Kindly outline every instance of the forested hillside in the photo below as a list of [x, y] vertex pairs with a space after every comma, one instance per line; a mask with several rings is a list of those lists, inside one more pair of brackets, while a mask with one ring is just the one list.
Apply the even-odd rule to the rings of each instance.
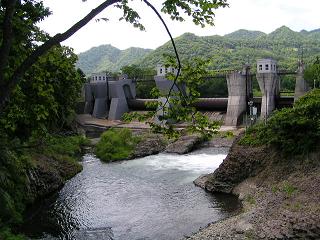
[[78, 67], [87, 75], [96, 72], [106, 71], [115, 72], [119, 71], [122, 66], [130, 65], [139, 59], [143, 58], [145, 55], [151, 51], [150, 49], [134, 48], [129, 48], [125, 50], [121, 50], [110, 45], [102, 45], [100, 46], [91, 48], [91, 49], [78, 55], [79, 59], [77, 63], [77, 67]]
[[[210, 69], [238, 69], [242, 67], [242, 64], [248, 61], [254, 65], [257, 58], [271, 57], [279, 61], [280, 68], [285, 69], [296, 69], [298, 58], [303, 48], [303, 55], [306, 63], [314, 61], [315, 57], [320, 54], [320, 29], [309, 31], [302, 30], [301, 32], [295, 32], [285, 26], [283, 26], [268, 34], [258, 31], [251, 31], [242, 29], [226, 35], [222, 36], [215, 35], [211, 36], [200, 37], [190, 33], [186, 33], [175, 39], [179, 53], [182, 59], [187, 59], [193, 57], [200, 57], [210, 59]], [[132, 64], [136, 64], [142, 67], [152, 68], [162, 61], [164, 54], [173, 53], [171, 42], [167, 43], [154, 50], [150, 50], [137, 48], [132, 48], [122, 51], [109, 45], [105, 45], [93, 48], [79, 55], [78, 66], [87, 74], [105, 70], [113, 72], [118, 71], [123, 66]]]
[[[248, 61], [252, 64], [259, 58], [271, 57], [279, 61], [280, 67], [284, 69], [296, 69], [298, 57], [301, 53], [303, 48], [303, 53], [306, 63], [314, 61], [316, 55], [320, 55], [320, 29], [308, 32], [304, 30], [300, 32], [293, 31], [287, 27], [283, 26], [268, 34], [257, 31], [240, 30], [223, 36], [212, 36], [200, 37], [190, 33], [186, 33], [176, 39], [177, 47], [182, 59], [186, 59], [192, 57], [201, 57], [210, 59], [210, 67], [213, 69], [236, 69], [241, 68], [242, 64]], [[145, 67], [149, 67], [156, 66], [157, 63], [161, 63], [162, 55], [169, 52], [173, 53], [171, 43], [167, 43], [148, 54], [144, 59], [138, 60], [138, 64]]]

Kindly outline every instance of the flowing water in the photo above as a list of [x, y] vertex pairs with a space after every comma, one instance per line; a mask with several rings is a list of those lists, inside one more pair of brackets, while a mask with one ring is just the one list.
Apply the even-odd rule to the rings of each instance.
[[227, 155], [228, 148], [208, 148], [185, 155], [161, 154], [128, 161], [108, 164], [102, 162], [93, 155], [88, 154], [83, 157], [83, 171], [66, 183], [62, 190], [41, 208], [24, 227], [27, 235], [35, 239], [83, 239], [148, 240], [162, 240], [179, 239], [186, 235], [189, 235], [210, 223], [227, 217], [239, 207], [237, 199], [229, 195], [213, 195], [195, 186], [192, 181], [202, 174], [213, 172]]

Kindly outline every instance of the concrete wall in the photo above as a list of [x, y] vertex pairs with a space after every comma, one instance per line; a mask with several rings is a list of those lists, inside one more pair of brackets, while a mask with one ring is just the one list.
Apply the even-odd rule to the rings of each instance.
[[[110, 99], [115, 98], [127, 98], [125, 97], [131, 98], [135, 98], [136, 96], [136, 89], [135, 85], [132, 81], [131, 79], [125, 79], [121, 80], [115, 81], [110, 81], [109, 84], [109, 93]], [[130, 89], [130, 93], [129, 96], [127, 90], [124, 90], [127, 89], [125, 88]], [[126, 91], [127, 93], [128, 96], [126, 96]]]
[[84, 114], [91, 114], [93, 110], [94, 100], [93, 93], [91, 88], [91, 84], [86, 83], [84, 86], [85, 99]]
[[108, 119], [111, 120], [120, 120], [122, 117], [124, 113], [129, 112], [129, 110], [126, 98], [112, 98], [110, 106], [110, 109]]
[[97, 84], [92, 84], [91, 87], [93, 91], [94, 99], [94, 106], [92, 116], [98, 118], [106, 118], [108, 114], [108, 88], [107, 83], [95, 83]]
[[232, 73], [227, 75], [228, 96], [228, 100], [227, 113], [225, 121], [225, 125], [232, 126], [236, 126], [240, 124], [242, 119], [241, 118], [242, 115], [246, 110], [246, 76], [238, 72], [234, 72]]
[[136, 96], [136, 90], [135, 85], [131, 79], [128, 79], [122, 76], [121, 80], [109, 82], [109, 93], [111, 100], [110, 109], [108, 119], [111, 120], [120, 120], [123, 114], [130, 111], [128, 106], [127, 99], [134, 99]]
[[[154, 79], [157, 87], [160, 91], [162, 95], [163, 94], [165, 95], [169, 93], [169, 91], [173, 84], [173, 81], [168, 80], [165, 76], [154, 76]], [[173, 86], [173, 92], [177, 92], [179, 90], [177, 86]]]
[[[129, 79], [125, 76], [121, 76], [120, 80], [114, 81], [110, 81], [100, 82], [99, 80], [89, 84], [85, 84], [85, 101], [84, 114], [92, 114], [93, 117], [100, 118], [107, 118], [111, 120], [120, 120], [123, 114], [124, 113], [129, 111], [127, 99], [132, 99], [136, 97], [136, 90], [135, 85], [131, 79]], [[108, 104], [111, 102], [110, 107]]]

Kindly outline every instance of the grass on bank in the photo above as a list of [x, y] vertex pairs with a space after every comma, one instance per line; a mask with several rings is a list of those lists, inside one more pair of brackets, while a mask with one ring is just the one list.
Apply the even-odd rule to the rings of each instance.
[[108, 130], [102, 134], [100, 140], [96, 146], [95, 150], [95, 154], [103, 161], [108, 162], [126, 159], [132, 155], [136, 145], [140, 142], [141, 138], [133, 135], [131, 130], [126, 128], [118, 129], [114, 128]]
[[68, 161], [72, 163], [78, 163], [79, 157], [81, 156], [82, 152], [82, 147], [88, 145], [90, 145], [90, 141], [85, 137], [80, 135], [69, 136], [53, 135], [54, 136], [50, 136], [46, 139], [44, 144], [42, 145], [35, 151], [32, 153], [37, 153], [45, 155], [45, 156], [53, 158], [59, 161]]
[[240, 140], [240, 144], [245, 145], [259, 146], [264, 145], [270, 145], [287, 155], [297, 155], [314, 151], [319, 146], [320, 140], [320, 89], [315, 89], [299, 99], [294, 105], [293, 108], [285, 108], [274, 112], [268, 120], [266, 124], [260, 123], [248, 129], [244, 137]]

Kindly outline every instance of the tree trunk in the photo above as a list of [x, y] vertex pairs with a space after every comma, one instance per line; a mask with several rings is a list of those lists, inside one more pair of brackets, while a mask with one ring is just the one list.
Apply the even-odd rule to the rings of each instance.
[[2, 36], [2, 44], [0, 48], [0, 88], [2, 92], [4, 88], [5, 86], [4, 72], [6, 65], [7, 67], [11, 47], [12, 45], [13, 38], [12, 21], [14, 14], [17, 1], [15, 0], [10, 0], [12, 1], [7, 1], [4, 3], [5, 7], [5, 13], [2, 28], [3, 29]]

